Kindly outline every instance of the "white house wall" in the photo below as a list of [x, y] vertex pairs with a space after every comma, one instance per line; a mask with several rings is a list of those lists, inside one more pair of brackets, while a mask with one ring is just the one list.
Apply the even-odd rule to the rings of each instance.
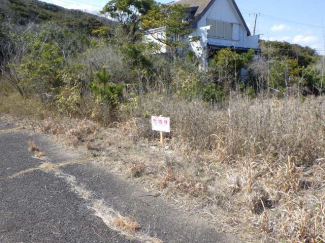
[[[209, 18], [219, 20], [224, 22], [235, 23], [241, 24], [241, 21], [235, 9], [230, 0], [215, 0], [214, 3], [213, 3], [202, 17], [199, 23], [200, 27], [201, 27], [207, 24], [206, 23], [205, 19]], [[202, 20], [204, 22], [200, 23]]]
[[[202, 63], [207, 64], [207, 44], [213, 45], [234, 47], [249, 48], [258, 49], [259, 36], [247, 36], [247, 31], [244, 24], [241, 19], [233, 5], [231, 0], [216, 0], [213, 4], [205, 13], [201, 18], [197, 24], [197, 28], [193, 33], [188, 36], [192, 37], [199, 36], [201, 40], [194, 42], [190, 43], [190, 47], [196, 54], [196, 55], [202, 59]], [[239, 25], [236, 27], [240, 33], [236, 37], [237, 40], [229, 40], [214, 38], [208, 38], [208, 31], [211, 27], [207, 25], [207, 18]], [[161, 49], [156, 53], [166, 53], [167, 51], [166, 45], [158, 42], [157, 38], [163, 39], [165, 35], [163, 27], [158, 29], [150, 30], [146, 37], [146, 41], [155, 43], [160, 44]]]
[[206, 49], [208, 42], [208, 31], [210, 28], [210, 26], [203, 26], [203, 27], [196, 29], [196, 31], [189, 36], [190, 38], [199, 36], [201, 38], [197, 41], [191, 42], [190, 45], [191, 49], [193, 50], [197, 57], [198, 57], [201, 59], [201, 63], [205, 65], [203, 66], [207, 66], [208, 59], [207, 55], [208, 53]]
[[211, 19], [230, 23], [239, 25], [239, 40], [229, 40], [214, 38], [209, 38], [208, 42], [213, 45], [228, 46], [234, 47], [253, 48], [258, 49], [258, 36], [247, 36], [247, 31], [244, 25], [235, 8], [230, 0], [215, 0], [215, 1], [201, 18], [197, 25], [197, 28], [201, 28], [207, 25], [206, 19]]
[[156, 51], [156, 54], [162, 53], [166, 53], [167, 51], [166, 45], [157, 40], [160, 39], [165, 39], [165, 32], [163, 28], [158, 28], [160, 29], [155, 29], [148, 32], [145, 36], [144, 42], [148, 42], [146, 43], [152, 42], [156, 44], [160, 47], [160, 49]]

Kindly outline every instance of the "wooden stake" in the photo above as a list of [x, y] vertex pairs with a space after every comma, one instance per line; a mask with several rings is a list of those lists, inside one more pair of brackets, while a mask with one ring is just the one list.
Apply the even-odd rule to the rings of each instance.
[[160, 132], [160, 142], [163, 147], [164, 144], [164, 133], [162, 132]]
[[[161, 146], [164, 146], [164, 135], [162, 131], [160, 133], [160, 140]], [[158, 116], [161, 117], [162, 117], [162, 115]]]

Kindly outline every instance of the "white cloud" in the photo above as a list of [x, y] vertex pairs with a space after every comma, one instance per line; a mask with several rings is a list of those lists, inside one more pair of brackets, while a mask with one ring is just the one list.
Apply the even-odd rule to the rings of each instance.
[[283, 24], [279, 24], [281, 25], [274, 25], [271, 29], [271, 31], [276, 32], [291, 30], [291, 27]]
[[309, 35], [307, 36], [313, 35], [314, 31], [313, 31], [309, 29], [305, 30], [304, 30], [303, 34], [304, 32], [304, 35]]
[[297, 44], [306, 45], [312, 46], [311, 45], [316, 43], [317, 42], [319, 38], [315, 36], [309, 36], [297, 35], [293, 38], [293, 42]]
[[293, 39], [289, 36], [279, 36], [277, 37], [274, 36], [270, 37], [266, 40], [273, 41], [284, 41], [289, 42]]

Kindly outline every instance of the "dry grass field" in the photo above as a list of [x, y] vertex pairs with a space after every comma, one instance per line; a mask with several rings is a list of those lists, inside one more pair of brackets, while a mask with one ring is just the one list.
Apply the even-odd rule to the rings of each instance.
[[[156, 102], [151, 95], [144, 99], [141, 107], [133, 107], [127, 112], [121, 111], [121, 122], [115, 124], [110, 128], [104, 128], [91, 120], [61, 117], [54, 112], [49, 112], [33, 100], [22, 100], [17, 97], [2, 97], [0, 99], [0, 114], [3, 118], [12, 119], [23, 126], [32, 128], [37, 131], [56, 135], [69, 145], [88, 150], [96, 159], [97, 165], [143, 183], [145, 187], [157, 191], [153, 196], [162, 196], [176, 205], [204, 217], [221, 230], [241, 234], [247, 242], [325, 242], [325, 105], [324, 97], [301, 99], [290, 97], [280, 99], [263, 97], [250, 100], [240, 96], [232, 96], [228, 102], [221, 105], [212, 106], [200, 101], [185, 102], [172, 97], [161, 97]], [[157, 134], [151, 131], [149, 114], [171, 116], [172, 130], [166, 140], [166, 148], [159, 147]]]

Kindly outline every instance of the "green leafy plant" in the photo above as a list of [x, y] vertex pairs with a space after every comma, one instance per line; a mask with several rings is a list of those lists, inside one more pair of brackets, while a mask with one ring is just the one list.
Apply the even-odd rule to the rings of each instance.
[[121, 84], [117, 84], [110, 82], [109, 82], [111, 75], [107, 73], [105, 68], [103, 67], [100, 71], [96, 73], [97, 80], [93, 81], [89, 86], [92, 92], [95, 96], [97, 102], [101, 104], [107, 104], [111, 110], [116, 110], [116, 109], [120, 102], [123, 96], [123, 92], [124, 84], [120, 83]]
[[61, 52], [56, 44], [47, 43], [43, 43], [37, 40], [33, 44], [29, 55], [23, 57], [21, 63], [18, 67], [19, 74], [23, 77], [21, 80], [21, 85], [26, 93], [35, 93], [41, 95], [55, 93], [62, 83], [61, 71], [65, 63], [64, 59]]
[[210, 71], [218, 87], [222, 89], [218, 91], [222, 91], [223, 95], [228, 95], [230, 91], [236, 89], [239, 84], [242, 80], [241, 79], [241, 71], [244, 67], [245, 70], [253, 60], [254, 56], [254, 50], [250, 50], [246, 53], [239, 54], [233, 51], [229, 48], [220, 50], [216, 53], [210, 63]]

